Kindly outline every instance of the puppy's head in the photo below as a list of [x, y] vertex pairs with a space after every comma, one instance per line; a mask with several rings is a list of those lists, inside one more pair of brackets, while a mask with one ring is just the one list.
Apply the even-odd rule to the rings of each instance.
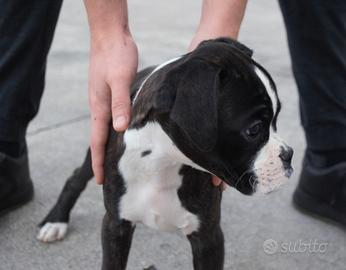
[[215, 175], [244, 194], [251, 194], [257, 191], [265, 193], [271, 191], [280, 185], [292, 173], [291, 160], [293, 152], [277, 134], [276, 121], [280, 109], [280, 105], [274, 83], [268, 73], [259, 65], [251, 59], [251, 51], [237, 42], [226, 39], [218, 39], [204, 42], [194, 51], [175, 62], [161, 69], [149, 83], [155, 89], [151, 111], [155, 118], [180, 150], [198, 166]]

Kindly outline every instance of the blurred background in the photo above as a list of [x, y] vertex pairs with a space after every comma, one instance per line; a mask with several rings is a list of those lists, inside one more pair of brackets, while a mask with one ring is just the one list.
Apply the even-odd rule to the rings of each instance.
[[[36, 240], [37, 225], [55, 202], [66, 179], [75, 167], [80, 165], [85, 155], [89, 139], [89, 118], [87, 96], [87, 75], [89, 40], [87, 21], [82, 1], [66, 0], [63, 6], [49, 58], [46, 86], [39, 115], [32, 123], [29, 129], [28, 140], [32, 176], [36, 189], [35, 200], [0, 220], [0, 270], [100, 269], [101, 257], [101, 245], [100, 241], [101, 221], [104, 211], [101, 188], [92, 181], [72, 212], [68, 236], [64, 241], [53, 244], [42, 244]], [[284, 270], [325, 269], [346, 270], [346, 235], [344, 230], [330, 223], [304, 215], [293, 207], [291, 197], [298, 178], [305, 144], [298, 113], [297, 92], [291, 71], [284, 27], [279, 8], [275, 0], [261, 1], [249, 1], [239, 40], [255, 51], [254, 58], [269, 70], [276, 82], [283, 107], [278, 123], [280, 133], [295, 150], [294, 165], [296, 172], [288, 184], [276, 192], [264, 197], [247, 197], [230, 188], [225, 191], [223, 197], [222, 226], [225, 234], [226, 252], [225, 269], [276, 269]], [[131, 29], [139, 47], [140, 67], [157, 64], [186, 52], [199, 20], [201, 0], [177, 0], [173, 1], [151, 0], [130, 0], [129, 5]], [[190, 246], [183, 235], [157, 232], [138, 225], [130, 255], [128, 269], [140, 269], [154, 263], [159, 270], [192, 269]], [[297, 247], [317, 243], [319, 250], [305, 250], [298, 252]]]

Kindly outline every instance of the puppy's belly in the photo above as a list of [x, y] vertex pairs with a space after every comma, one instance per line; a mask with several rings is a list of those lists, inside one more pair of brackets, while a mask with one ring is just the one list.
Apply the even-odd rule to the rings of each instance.
[[141, 183], [132, 184], [128, 184], [126, 194], [121, 198], [120, 207], [120, 214], [121, 218], [137, 223], [139, 222], [144, 224], [151, 228], [166, 231], [182, 230], [183, 233], [187, 235], [198, 230], [199, 222], [197, 216], [189, 212], [184, 208], [182, 206], [177, 194], [177, 188], [173, 187], [168, 188], [156, 185], [152, 182], [141, 181]]

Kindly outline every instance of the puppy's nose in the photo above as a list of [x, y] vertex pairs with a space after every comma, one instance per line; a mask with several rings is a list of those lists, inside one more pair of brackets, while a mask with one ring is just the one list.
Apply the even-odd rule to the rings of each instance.
[[293, 149], [291, 147], [287, 146], [286, 149], [283, 147], [281, 148], [281, 152], [279, 156], [285, 165], [286, 164], [291, 164], [291, 162], [294, 150], [293, 152]]

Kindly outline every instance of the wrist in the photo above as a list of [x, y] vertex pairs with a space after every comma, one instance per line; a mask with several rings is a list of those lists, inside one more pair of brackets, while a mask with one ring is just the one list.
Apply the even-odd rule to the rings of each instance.
[[206, 38], [207, 39], [211, 39], [221, 37], [229, 37], [235, 39], [237, 39], [239, 32], [240, 27], [230, 24], [228, 20], [223, 22], [219, 20], [220, 21], [213, 20], [209, 21], [205, 21], [201, 22], [197, 30], [196, 35], [197, 36], [202, 36]]
[[222, 36], [228, 37], [237, 38], [242, 20], [244, 15], [247, 0], [204, 0], [203, 2], [202, 13], [198, 30], [199, 33], [206, 33], [212, 36], [211, 38]]
[[91, 44], [94, 46], [103, 46], [117, 41], [127, 40], [125, 39], [131, 38], [131, 35], [128, 23], [128, 15], [127, 0], [84, 0], [85, 5], [88, 17], [90, 32]]
[[119, 44], [122, 44], [126, 46], [127, 43], [132, 42], [133, 42], [133, 39], [131, 33], [129, 29], [118, 29], [115, 28], [111, 29], [103, 29], [99, 31], [91, 32], [90, 39], [91, 49], [94, 50], [99, 50], [103, 51], [111, 48]]

